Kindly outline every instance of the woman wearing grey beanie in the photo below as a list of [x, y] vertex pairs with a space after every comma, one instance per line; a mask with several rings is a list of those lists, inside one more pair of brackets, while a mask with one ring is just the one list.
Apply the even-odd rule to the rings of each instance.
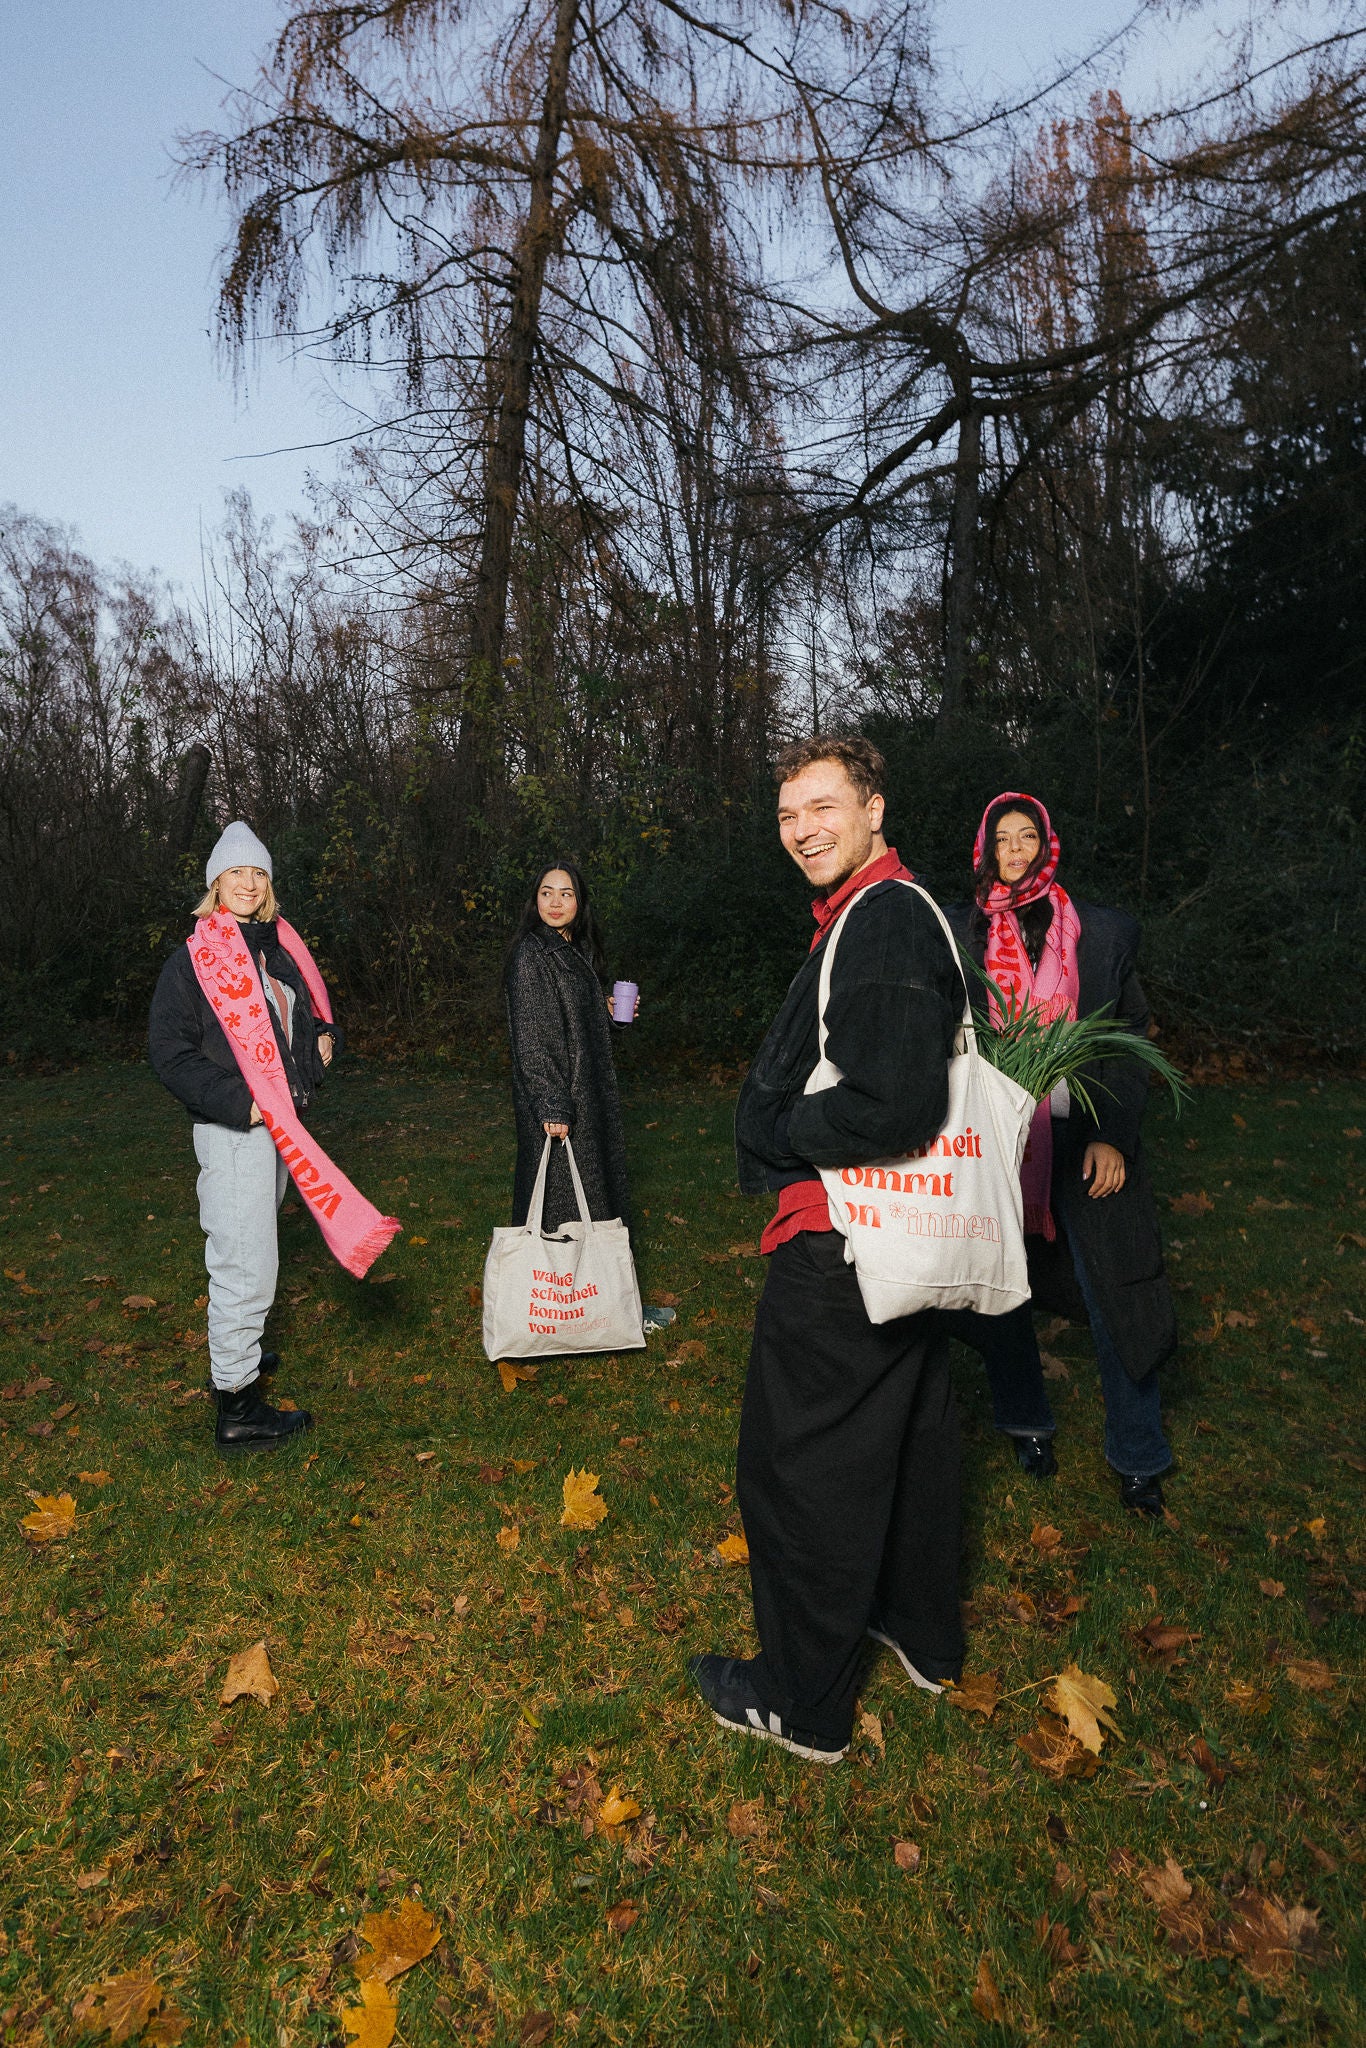
[[239, 949], [216, 984], [205, 973], [210, 953], [182, 943], [163, 968], [148, 1020], [152, 1069], [193, 1119], [201, 1224], [207, 1241], [209, 1366], [217, 1405], [216, 1442], [223, 1453], [270, 1448], [313, 1425], [307, 1411], [274, 1408], [262, 1398], [261, 1376], [279, 1363], [260, 1343], [279, 1275], [276, 1217], [290, 1174], [246, 1075], [245, 1054], [228, 1041], [255, 1030], [254, 1058], [286, 1081], [295, 1118], [302, 1121], [331, 1061], [336, 1034], [320, 977], [298, 935], [280, 918], [269, 851], [243, 821], [230, 823], [209, 856], [196, 936], [212, 932]]

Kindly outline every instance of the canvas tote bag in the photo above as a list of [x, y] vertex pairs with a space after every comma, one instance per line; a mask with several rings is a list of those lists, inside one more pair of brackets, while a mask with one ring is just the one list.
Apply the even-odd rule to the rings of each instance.
[[[981, 1057], [965, 988], [964, 1012], [948, 1071], [948, 1114], [940, 1134], [919, 1154], [859, 1167], [821, 1170], [833, 1226], [843, 1234], [868, 1316], [875, 1325], [928, 1308], [971, 1309], [990, 1314], [1005, 1313], [1029, 1299], [1020, 1164], [1036, 1105], [1031, 1095]], [[803, 1091], [811, 1095], [836, 1084], [843, 1076], [827, 1055], [826, 1011], [836, 948], [844, 921], [857, 910], [857, 896], [837, 920], [824, 947], [819, 985], [819, 1060]], [[925, 890], [903, 882], [931, 907], [955, 959], [957, 947], [942, 913]]]
[[564, 1141], [581, 1221], [565, 1224], [555, 1233], [543, 1234], [542, 1223], [551, 1140], [547, 1135], [525, 1225], [495, 1228], [485, 1263], [483, 1290], [483, 1343], [489, 1360], [615, 1351], [645, 1347], [642, 1308], [627, 1229], [620, 1219], [592, 1220], [570, 1140]]

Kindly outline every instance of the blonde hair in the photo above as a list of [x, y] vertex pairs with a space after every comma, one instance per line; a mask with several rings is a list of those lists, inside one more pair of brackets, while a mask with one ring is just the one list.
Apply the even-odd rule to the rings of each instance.
[[[279, 916], [281, 907], [276, 897], [271, 879], [267, 875], [264, 901], [250, 921], [272, 922]], [[210, 916], [220, 908], [219, 887], [220, 877], [216, 877], [203, 897], [195, 907], [192, 914], [197, 918]]]

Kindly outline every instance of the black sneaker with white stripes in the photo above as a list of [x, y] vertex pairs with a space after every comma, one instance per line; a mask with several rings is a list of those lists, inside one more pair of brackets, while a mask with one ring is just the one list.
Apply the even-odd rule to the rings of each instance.
[[721, 1728], [772, 1742], [805, 1761], [836, 1764], [845, 1757], [849, 1743], [832, 1744], [828, 1738], [795, 1728], [782, 1720], [778, 1714], [763, 1707], [750, 1680], [746, 1660], [707, 1653], [690, 1659], [688, 1671]]

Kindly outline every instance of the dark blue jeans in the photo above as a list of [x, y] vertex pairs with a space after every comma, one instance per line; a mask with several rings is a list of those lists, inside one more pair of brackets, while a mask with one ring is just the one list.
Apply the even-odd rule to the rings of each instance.
[[[1162, 1429], [1159, 1377], [1156, 1369], [1137, 1382], [1129, 1376], [1106, 1326], [1078, 1250], [1059, 1215], [1057, 1223], [1067, 1240], [1078, 1285], [1087, 1309], [1098, 1365], [1105, 1410], [1104, 1452], [1107, 1460], [1120, 1474], [1147, 1478], [1167, 1471], [1173, 1459]], [[966, 1312], [948, 1312], [942, 1317], [949, 1333], [981, 1354], [992, 1392], [995, 1426], [1004, 1433], [1019, 1436], [1049, 1436], [1056, 1427], [1046, 1392], [1030, 1303], [999, 1317]]]

